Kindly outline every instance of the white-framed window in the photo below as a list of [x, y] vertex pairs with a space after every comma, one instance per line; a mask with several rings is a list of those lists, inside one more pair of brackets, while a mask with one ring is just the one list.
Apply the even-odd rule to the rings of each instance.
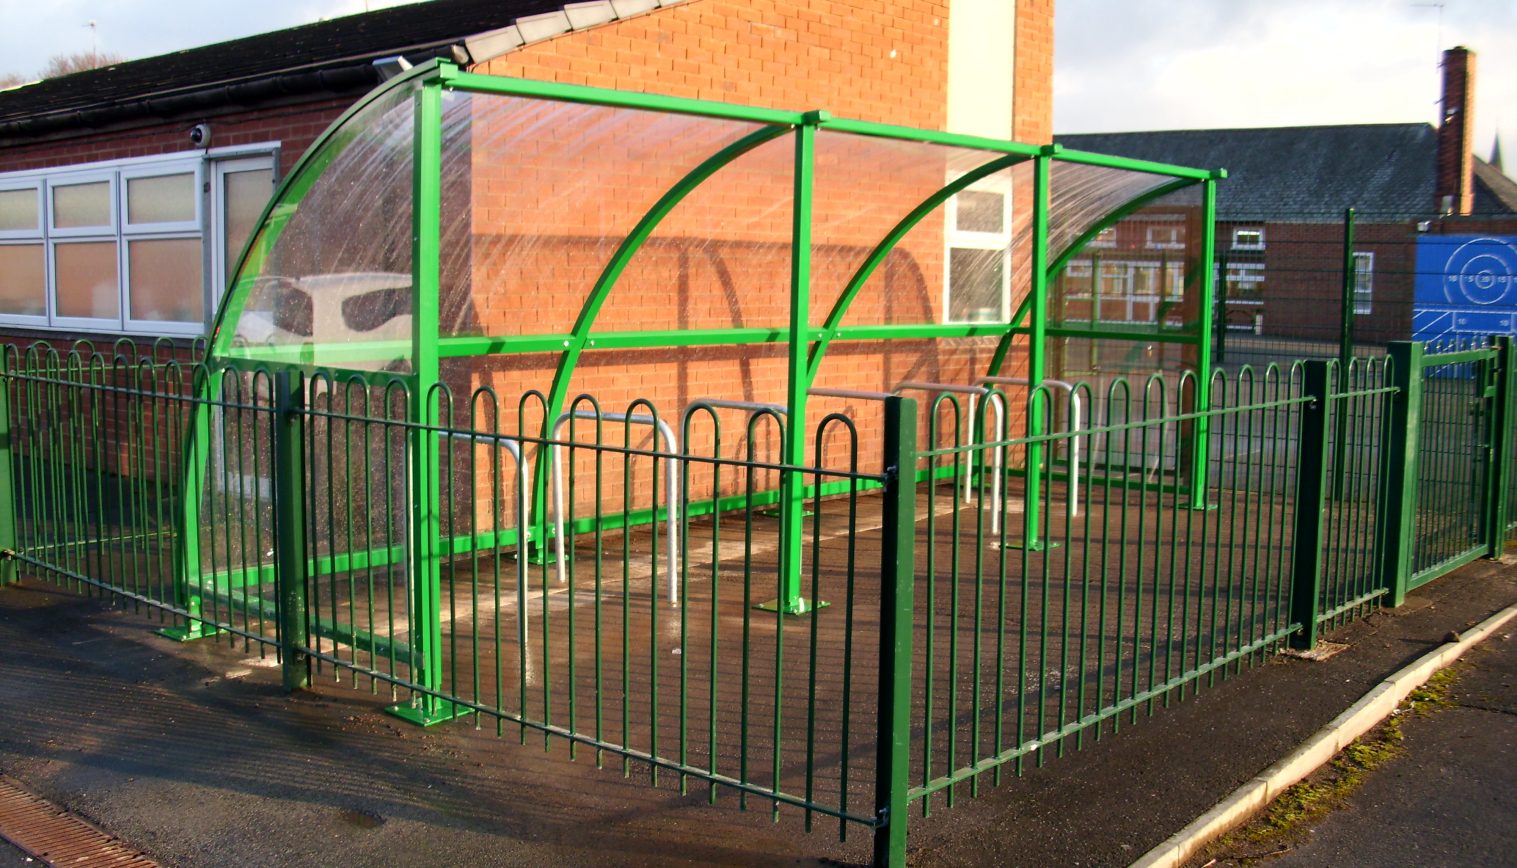
[[1181, 250], [1185, 249], [1184, 234], [1184, 227], [1180, 224], [1160, 224], [1145, 227], [1145, 245], [1147, 249], [1162, 250]]
[[1232, 232], [1232, 249], [1238, 251], [1261, 251], [1265, 249], [1265, 236], [1263, 227], [1257, 226], [1250, 227], [1235, 227]]
[[960, 192], [948, 200], [946, 210], [944, 300], [945, 321], [952, 323], [987, 323], [1006, 322], [1010, 315], [1010, 246], [1011, 232], [1010, 189], [1005, 179], [989, 178]]
[[1111, 226], [1103, 229], [1092, 239], [1088, 246], [1098, 248], [1104, 248], [1108, 249], [1117, 247], [1117, 230], [1115, 226]]
[[1354, 314], [1359, 315], [1368, 315], [1372, 312], [1374, 256], [1373, 252], [1361, 252], [1357, 251], [1353, 253], [1354, 269]]
[[1265, 264], [1256, 262], [1229, 262], [1224, 276], [1225, 286], [1218, 286], [1218, 295], [1222, 297], [1224, 290], [1226, 300], [1230, 303], [1262, 303], [1265, 279]]
[[1088, 300], [1092, 298], [1094, 289], [1093, 270], [1093, 264], [1091, 260], [1070, 260], [1065, 267], [1063, 273], [1065, 292], [1065, 298], [1071, 300]]
[[[160, 335], [200, 335], [206, 330], [214, 302], [226, 285], [222, 248], [233, 243], [239, 250], [273, 190], [278, 145], [270, 144], [112, 161], [0, 175], [0, 324], [71, 331]], [[225, 178], [239, 182], [216, 188]]]
[[47, 321], [47, 256], [44, 226], [43, 185], [37, 181], [0, 183], [0, 316], [25, 325], [45, 325]]

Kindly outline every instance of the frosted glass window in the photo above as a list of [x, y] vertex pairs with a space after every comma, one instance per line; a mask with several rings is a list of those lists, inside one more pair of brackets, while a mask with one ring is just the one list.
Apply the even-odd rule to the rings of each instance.
[[133, 178], [127, 179], [127, 223], [132, 224], [193, 222], [196, 218], [196, 200], [195, 177], [193, 173]]
[[958, 194], [956, 202], [957, 208], [956, 228], [961, 231], [1000, 233], [1004, 231], [1005, 196], [997, 192], [967, 190]]
[[41, 227], [38, 213], [38, 197], [35, 189], [22, 189], [0, 191], [0, 231], [35, 231]]
[[199, 238], [184, 239], [138, 240], [128, 242], [130, 301], [129, 318], [135, 320], [197, 322], [203, 319], [202, 254]]
[[1003, 304], [1003, 289], [1005, 278], [1005, 254], [1002, 250], [986, 249], [952, 248], [950, 252], [949, 275], [950, 297], [950, 319], [954, 322], [997, 322], [1004, 319]]
[[0, 245], [0, 314], [42, 316], [46, 313], [45, 294], [44, 245], [39, 244]]
[[111, 206], [110, 183], [106, 181], [52, 187], [53, 225], [59, 229], [109, 226], [111, 222]]
[[54, 272], [56, 292], [56, 312], [59, 317], [114, 319], [119, 318], [119, 294], [117, 264], [117, 247], [115, 241], [56, 244], [54, 250]]
[[239, 256], [256, 226], [258, 220], [271, 195], [273, 175], [272, 168], [247, 171], [229, 172], [224, 177], [224, 222], [223, 249], [225, 253], [226, 278], [230, 280]]

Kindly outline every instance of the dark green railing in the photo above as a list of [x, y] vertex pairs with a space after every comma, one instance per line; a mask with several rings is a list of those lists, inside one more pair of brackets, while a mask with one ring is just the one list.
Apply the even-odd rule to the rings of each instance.
[[[169, 351], [27, 349], [0, 353], [0, 536], [5, 582], [22, 572], [84, 593], [114, 596], [156, 617], [175, 639], [210, 638], [278, 657], [291, 690], [321, 678], [383, 693], [394, 713], [424, 724], [463, 717], [498, 734], [562, 743], [586, 757], [766, 809], [870, 830], [877, 862], [901, 862], [909, 805], [922, 814], [1109, 735], [1256, 663], [1287, 643], [1298, 647], [1474, 557], [1501, 554], [1515, 519], [1513, 348], [1508, 341], [1438, 353], [1398, 343], [1387, 358], [1214, 372], [1207, 384], [1212, 410], [1194, 410], [1201, 383], [1191, 374], [990, 392], [971, 404], [948, 392], [922, 407], [899, 396], [881, 401], [880, 443], [860, 439], [854, 418], [830, 415], [811, 433], [807, 467], [775, 460], [787, 434], [781, 414], [699, 405], [667, 421], [647, 402], [605, 411], [586, 395], [558, 429], [545, 425], [542, 394], [502, 403], [488, 390], [430, 393], [439, 423], [421, 426], [402, 381], [212, 369]], [[783, 593], [782, 525], [770, 516], [784, 474], [794, 474], [806, 502], [803, 598], [821, 607], [800, 619], [762, 608]], [[556, 457], [564, 549], [558, 562], [552, 521], [532, 513], [537, 469]], [[1036, 505], [1025, 502], [1030, 468], [1042, 480]], [[416, 480], [435, 480], [435, 499], [415, 497]]]

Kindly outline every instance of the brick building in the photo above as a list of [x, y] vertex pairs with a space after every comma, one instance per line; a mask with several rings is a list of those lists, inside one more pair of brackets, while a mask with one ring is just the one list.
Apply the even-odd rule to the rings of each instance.
[[[1444, 55], [1444, 122], [1438, 127], [1422, 123], [1116, 133], [1059, 136], [1058, 141], [1071, 147], [1199, 165], [1225, 165], [1230, 177], [1218, 190], [1217, 248], [1220, 293], [1227, 297], [1218, 319], [1244, 343], [1256, 335], [1296, 354], [1311, 354], [1339, 339], [1345, 262], [1344, 209], [1355, 208], [1353, 325], [1355, 341], [1372, 344], [1411, 337], [1420, 239], [1438, 235], [1517, 235], [1517, 183], [1472, 153], [1474, 56], [1460, 47]], [[1098, 279], [1104, 319], [1143, 319], [1167, 297], [1165, 247], [1182, 243], [1178, 224], [1138, 220], [1096, 241], [1087, 255], [1071, 263], [1062, 283], [1063, 294], [1078, 300], [1089, 299]]]
[[0, 327], [10, 335], [57, 337], [203, 335], [225, 288], [226, 276], [271, 188], [320, 132], [382, 78], [375, 61], [398, 55], [415, 64], [439, 55], [482, 72], [785, 108], [825, 108], [838, 115], [1039, 142], [1051, 137], [1052, 0], [908, 0], [623, 0], [592, 2], [440, 0], [358, 15], [95, 70], [0, 91]]

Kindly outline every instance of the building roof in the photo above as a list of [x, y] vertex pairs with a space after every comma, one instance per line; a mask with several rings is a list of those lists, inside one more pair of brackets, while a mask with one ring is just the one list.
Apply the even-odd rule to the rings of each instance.
[[1259, 219], [1281, 214], [1304, 219], [1338, 220], [1347, 207], [1400, 220], [1428, 214], [1434, 201], [1435, 129], [1427, 123], [1389, 124], [1109, 133], [1056, 136], [1056, 141], [1067, 147], [1185, 165], [1220, 166], [1228, 170], [1228, 178], [1218, 185], [1218, 212], [1221, 219]]
[[562, 0], [435, 0], [338, 18], [81, 72], [0, 91], [0, 144], [25, 136], [74, 127], [95, 126], [143, 114], [166, 116], [213, 106], [242, 105], [311, 92], [346, 93], [371, 89], [380, 80], [371, 63], [376, 59], [401, 54], [416, 62], [444, 55], [465, 63], [471, 59], [462, 44], [466, 38], [495, 33], [492, 54], [570, 30], [669, 5], [678, 0], [626, 0], [566, 3]]
[[1506, 213], [1517, 213], [1517, 182], [1503, 173], [1499, 166], [1474, 157], [1475, 192], [1474, 213], [1479, 214]]

